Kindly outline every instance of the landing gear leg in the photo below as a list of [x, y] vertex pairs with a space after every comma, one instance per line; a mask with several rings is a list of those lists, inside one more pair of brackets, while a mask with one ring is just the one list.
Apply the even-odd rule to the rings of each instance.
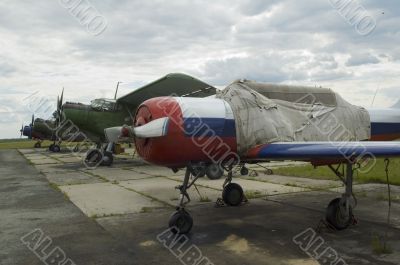
[[182, 184], [176, 187], [180, 192], [180, 200], [175, 211], [170, 218], [169, 222], [169, 226], [172, 232], [180, 234], [185, 234], [189, 233], [193, 225], [193, 219], [190, 214], [185, 208], [190, 201], [190, 197], [187, 191], [197, 180], [201, 175], [196, 175], [193, 180], [190, 181], [190, 177], [193, 173], [193, 169], [191, 165], [189, 165], [186, 170], [184, 179]]
[[337, 198], [331, 201], [327, 207], [326, 216], [326, 221], [336, 229], [339, 230], [343, 230], [349, 227], [354, 221], [352, 200], [353, 194], [353, 163], [347, 163], [346, 174], [346, 179], [343, 179], [339, 171], [335, 170], [331, 167], [330, 168], [341, 178], [344, 183], [346, 187], [345, 193], [343, 194], [341, 198]]
[[106, 166], [111, 166], [113, 162], [113, 153], [114, 145], [111, 141], [110, 143], [108, 143], [105, 149], [102, 163], [101, 164], [101, 165]]
[[222, 198], [225, 204], [229, 205], [230, 206], [239, 206], [243, 201], [245, 197], [244, 194], [242, 187], [239, 184], [235, 183], [231, 183], [233, 174], [232, 172], [232, 168], [229, 168], [228, 173], [228, 175], [223, 185], [223, 189]]

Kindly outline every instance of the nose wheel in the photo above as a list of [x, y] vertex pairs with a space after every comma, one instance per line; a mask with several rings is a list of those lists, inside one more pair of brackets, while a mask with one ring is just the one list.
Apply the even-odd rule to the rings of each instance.
[[224, 187], [223, 191], [222, 196], [224, 203], [230, 206], [238, 206], [243, 202], [244, 196], [243, 190], [241, 186], [239, 184], [235, 183], [230, 183]]
[[354, 197], [353, 195], [353, 167], [351, 163], [347, 163], [347, 169], [345, 179], [343, 176], [338, 170], [330, 166], [331, 170], [342, 180], [346, 188], [344, 193], [341, 198], [337, 198], [331, 201], [328, 206], [326, 210], [326, 214], [325, 219], [331, 226], [337, 230], [344, 230], [354, 223], [355, 223], [355, 219], [353, 213], [353, 205], [350, 198]]
[[181, 234], [185, 234], [189, 233], [193, 225], [193, 219], [191, 216], [185, 209], [181, 208], [174, 212], [170, 218], [169, 223], [169, 227], [173, 233]]
[[329, 223], [330, 224], [338, 230], [342, 230], [346, 229], [352, 224], [353, 220], [352, 208], [350, 205], [347, 210], [346, 204], [347, 203], [340, 198], [336, 198], [330, 202], [327, 208], [326, 215], [326, 219]]

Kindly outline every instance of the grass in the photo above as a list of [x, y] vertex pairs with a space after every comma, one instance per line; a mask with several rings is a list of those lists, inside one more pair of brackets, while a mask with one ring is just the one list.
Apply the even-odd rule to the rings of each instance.
[[140, 213], [148, 213], [152, 211], [152, 208], [150, 207], [142, 207]]
[[246, 190], [248, 191], [245, 191], [245, 197], [248, 199], [253, 199], [257, 198], [262, 197], [265, 195], [267, 195], [259, 191], [250, 190]]
[[211, 202], [211, 198], [210, 200], [207, 196], [201, 196], [199, 201], [202, 202]]
[[[26, 139], [21, 139], [15, 138], [17, 139], [0, 139], [0, 149], [27, 149], [34, 148], [34, 144], [38, 141], [34, 140]], [[41, 144], [41, 148], [48, 148], [53, 142], [54, 141], [44, 140]], [[63, 143], [62, 142], [61, 147], [66, 148], [68, 143]]]
[[390, 247], [385, 239], [376, 235], [373, 238], [371, 243], [373, 252], [378, 255], [386, 254], [390, 254], [394, 252], [393, 251], [391, 247]]
[[[336, 180], [338, 179], [334, 173], [327, 167], [319, 167], [315, 169], [310, 164], [305, 166], [301, 166], [280, 168], [274, 169], [274, 173], [278, 175], [289, 176], [301, 177], [306, 178], [326, 180]], [[355, 174], [355, 180], [359, 183], [386, 183], [386, 175], [384, 170], [385, 168], [383, 159], [378, 159], [375, 166], [372, 169], [365, 173], [357, 172]], [[390, 183], [394, 185], [400, 185], [400, 171], [398, 170], [400, 167], [400, 159], [392, 159], [389, 168], [389, 173]]]

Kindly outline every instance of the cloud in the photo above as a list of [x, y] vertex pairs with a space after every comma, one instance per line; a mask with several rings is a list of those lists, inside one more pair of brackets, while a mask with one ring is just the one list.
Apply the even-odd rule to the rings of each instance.
[[380, 60], [375, 56], [368, 53], [358, 53], [360, 54], [355, 54], [351, 55], [351, 56], [346, 63], [346, 66], [359, 66], [365, 64], [376, 64], [380, 62]]
[[[17, 99], [36, 91], [54, 100], [64, 85], [66, 100], [88, 102], [95, 97], [113, 97], [116, 81], [123, 81], [120, 91], [121, 95], [170, 72], [186, 72], [217, 86], [224, 86], [238, 78], [244, 78], [268, 82], [328, 86], [339, 92], [348, 100], [355, 104], [368, 105], [377, 87], [397, 87], [400, 80], [400, 48], [396, 47], [400, 40], [400, 35], [398, 30], [400, 7], [395, 1], [364, 1], [360, 2], [368, 13], [376, 19], [376, 29], [369, 36], [361, 36], [327, 1], [313, 0], [298, 1], [292, 0], [252, 0], [232, 1], [224, 0], [213, 2], [198, 0], [189, 1], [177, 0], [127, 1], [95, 0], [89, 1], [108, 22], [106, 30], [98, 36], [90, 35], [82, 24], [56, 1], [38, 0], [33, 3], [22, 1], [1, 1], [0, 9], [0, 93], [15, 104], [8, 106], [13, 112], [20, 112], [24, 104]], [[382, 93], [376, 102], [376, 106], [388, 106], [394, 102], [389, 94]], [[20, 126], [19, 122], [8, 127], [0, 132], [0, 137], [12, 137]], [[29, 119], [31, 113], [27, 111], [20, 119]]]

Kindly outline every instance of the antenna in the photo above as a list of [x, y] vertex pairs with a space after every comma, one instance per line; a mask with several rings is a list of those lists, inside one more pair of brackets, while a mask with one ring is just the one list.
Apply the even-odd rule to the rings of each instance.
[[117, 84], [115, 93], [114, 98], [115, 99], [116, 99], [118, 91], [119, 85], [119, 84], [123, 82], [118, 81]]
[[378, 87], [373, 98], [373, 100], [371, 106], [372, 107], [373, 107], [375, 100], [379, 90], [380, 90], [380, 87]]

